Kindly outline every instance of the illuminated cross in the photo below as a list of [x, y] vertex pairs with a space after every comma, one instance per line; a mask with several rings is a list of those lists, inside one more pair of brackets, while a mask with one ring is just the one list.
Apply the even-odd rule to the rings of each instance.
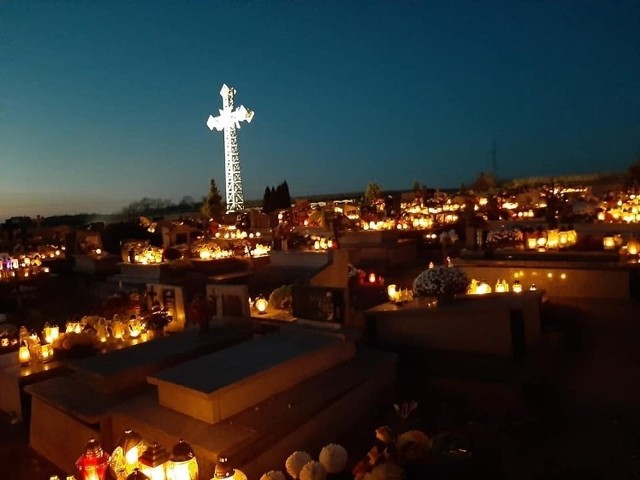
[[223, 84], [220, 93], [223, 99], [223, 109], [219, 110], [220, 115], [214, 118], [211, 114], [207, 121], [207, 125], [211, 130], [224, 131], [225, 169], [227, 213], [240, 211], [244, 209], [244, 202], [238, 150], [236, 129], [240, 129], [240, 122], [243, 121], [251, 122], [254, 112], [243, 107], [242, 105], [234, 111], [234, 97], [236, 90]]

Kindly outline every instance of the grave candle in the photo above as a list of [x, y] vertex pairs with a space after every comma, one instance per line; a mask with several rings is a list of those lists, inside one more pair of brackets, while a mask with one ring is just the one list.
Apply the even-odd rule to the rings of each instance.
[[141, 471], [151, 480], [166, 480], [166, 471], [165, 473], [166, 464], [169, 459], [169, 454], [161, 445], [154, 441], [144, 452], [140, 457], [139, 460]]
[[139, 457], [143, 446], [143, 439], [139, 434], [131, 429], [126, 429], [123, 433], [118, 442], [117, 446], [122, 448], [125, 459], [125, 470], [127, 474], [130, 474], [139, 467]]
[[259, 314], [263, 314], [266, 313], [268, 302], [261, 294], [256, 300], [255, 302], [255, 306]]
[[45, 363], [53, 359], [54, 351], [53, 346], [48, 343], [44, 343], [46, 344], [42, 344], [38, 347], [40, 352], [39, 356], [41, 363]]
[[18, 352], [18, 358], [21, 365], [27, 365], [30, 363], [31, 357], [29, 349], [26, 341], [22, 339]]
[[104, 480], [109, 462], [110, 456], [104, 452], [102, 448], [95, 438], [91, 438], [85, 446], [84, 453], [80, 456], [76, 462], [76, 467], [80, 475], [81, 480]]
[[181, 439], [173, 448], [171, 458], [167, 465], [167, 480], [198, 480], [198, 467], [196, 457], [190, 445]]

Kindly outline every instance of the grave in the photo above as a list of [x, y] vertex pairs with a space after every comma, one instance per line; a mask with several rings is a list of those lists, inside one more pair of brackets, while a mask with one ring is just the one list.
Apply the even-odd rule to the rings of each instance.
[[[145, 381], [146, 377], [161, 369], [168, 367], [248, 339], [253, 335], [248, 328], [219, 324], [207, 334], [189, 331], [69, 363], [71, 373], [29, 385], [24, 389], [32, 398], [32, 410], [30, 428], [30, 447], [66, 472], [73, 472], [75, 460], [89, 437], [93, 436], [101, 440], [107, 449], [113, 445], [110, 426], [112, 407], [132, 395], [150, 388]], [[66, 438], [62, 446], [59, 438]]]
[[455, 265], [462, 269], [471, 278], [487, 282], [490, 286], [495, 285], [498, 279], [506, 279], [509, 283], [518, 278], [526, 290], [532, 283], [540, 290], [545, 290], [552, 299], [568, 298], [619, 299], [628, 299], [639, 293], [632, 290], [632, 279], [636, 270], [633, 266], [612, 264], [605, 262], [581, 261], [546, 261], [541, 258], [537, 260], [457, 260]]
[[112, 411], [112, 438], [127, 428], [133, 428], [145, 438], [153, 439], [168, 447], [182, 437], [192, 446], [198, 458], [201, 478], [212, 478], [217, 459], [225, 456], [252, 479], [271, 469], [281, 469], [287, 456], [296, 450], [318, 451], [324, 444], [334, 441], [363, 415], [367, 414], [380, 402], [391, 401], [392, 388], [395, 378], [395, 355], [361, 349], [356, 353], [353, 343], [344, 334], [282, 326], [280, 332], [234, 346], [157, 373], [149, 377], [149, 382], [157, 387], [157, 392], [147, 391], [114, 407]]
[[[323, 371], [331, 368], [352, 358], [355, 353], [354, 345], [336, 337], [327, 335], [289, 335], [273, 334], [234, 346], [157, 373], [147, 380], [158, 387], [158, 396], [160, 405], [211, 424], [224, 420]], [[216, 375], [203, 375], [203, 372], [212, 372]]]
[[118, 271], [118, 267], [119, 257], [115, 255], [105, 252], [100, 232], [96, 231], [83, 231], [76, 232], [73, 244], [73, 251], [74, 265], [73, 270], [80, 273], [104, 275], [114, 273]]
[[340, 247], [349, 253], [349, 259], [350, 263], [359, 265], [368, 264], [382, 264], [388, 267], [392, 267], [416, 260], [417, 256], [417, 244], [415, 239], [401, 239], [398, 232], [394, 230], [384, 230], [380, 231], [359, 231], [349, 232], [340, 238]]
[[408, 347], [438, 351], [468, 353], [512, 359], [521, 358], [536, 347], [541, 337], [541, 326], [540, 311], [543, 292], [530, 292], [462, 296], [449, 303], [436, 306], [426, 299], [418, 298], [402, 304], [384, 303], [365, 311], [368, 338], [371, 342], [385, 348], [394, 348]]

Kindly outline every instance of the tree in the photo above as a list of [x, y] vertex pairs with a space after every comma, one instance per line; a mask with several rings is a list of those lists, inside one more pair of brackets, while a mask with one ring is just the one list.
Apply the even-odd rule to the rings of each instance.
[[629, 166], [627, 173], [628, 182], [629, 186], [637, 186], [640, 182], [640, 156], [638, 160]]
[[413, 185], [412, 190], [414, 193], [418, 193], [421, 191], [421, 187], [420, 182], [416, 181], [415, 181]]
[[203, 202], [201, 212], [205, 217], [213, 219], [217, 221], [221, 221], [224, 209], [223, 206], [222, 198], [219, 192], [214, 178], [212, 178], [210, 182], [210, 189], [207, 197], [203, 198]]
[[265, 187], [265, 191], [263, 197], [263, 205], [262, 209], [263, 213], [269, 213], [274, 210], [273, 209], [273, 198], [270, 187], [269, 186]]
[[377, 183], [373, 182], [368, 182], [364, 194], [364, 201], [367, 206], [373, 204], [376, 199], [380, 196], [381, 192], [381, 188]]

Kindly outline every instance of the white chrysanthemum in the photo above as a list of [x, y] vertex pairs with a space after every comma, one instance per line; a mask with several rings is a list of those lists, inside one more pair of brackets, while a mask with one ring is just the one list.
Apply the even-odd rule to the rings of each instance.
[[348, 454], [345, 448], [337, 444], [329, 444], [322, 448], [319, 457], [319, 461], [328, 473], [338, 473], [344, 470], [346, 466], [348, 458]]
[[311, 456], [307, 452], [301, 451], [296, 451], [288, 457], [285, 463], [285, 467], [287, 472], [293, 479], [297, 479], [304, 465], [312, 460]]
[[283, 472], [278, 470], [273, 470], [263, 474], [260, 478], [260, 480], [286, 480], [285, 476]]
[[327, 473], [324, 467], [321, 463], [312, 460], [304, 465], [300, 472], [299, 479], [302, 480], [325, 480]]

